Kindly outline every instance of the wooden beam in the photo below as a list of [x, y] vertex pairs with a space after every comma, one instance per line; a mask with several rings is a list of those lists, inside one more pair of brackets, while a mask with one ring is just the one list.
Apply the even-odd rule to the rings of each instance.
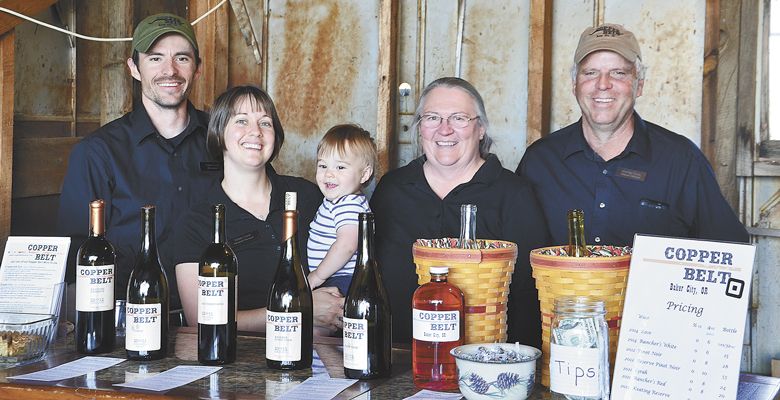
[[396, 125], [397, 81], [398, 25], [398, 5], [396, 0], [380, 0], [379, 9], [379, 32], [378, 99], [376, 141], [379, 158], [379, 169], [375, 179], [379, 179], [380, 175], [392, 169], [397, 164], [397, 138]]
[[[104, 44], [101, 48], [102, 57], [101, 86], [100, 125], [103, 125], [120, 117], [132, 109], [132, 85], [133, 79], [129, 74], [126, 61], [131, 55], [131, 42], [111, 42]], [[103, 37], [131, 37], [133, 29], [133, 5], [131, 0], [113, 0], [108, 2], [101, 3], [104, 15], [103, 21], [109, 21], [103, 25]]]
[[252, 49], [256, 62], [259, 65], [262, 61], [262, 53], [260, 47], [260, 43], [262, 43], [262, 25], [259, 30], [253, 26], [245, 0], [229, 0], [246, 45]]
[[81, 140], [81, 138], [71, 137], [55, 138], [17, 139], [14, 144], [13, 193], [13, 198], [21, 198], [57, 194], [61, 193], [61, 187], [67, 167], [70, 152], [73, 146]]
[[[228, 77], [228, 39], [229, 7], [224, 5], [194, 26], [200, 52], [200, 56], [203, 61], [201, 65], [201, 76], [195, 81], [194, 88], [190, 99], [197, 109], [209, 110], [217, 96], [227, 89]], [[217, 4], [220, 0], [189, 0], [189, 20], [191, 21], [204, 14]]]
[[14, 98], [14, 32], [12, 31], [0, 36], [0, 251], [4, 250], [7, 237], [10, 233], [11, 214], [13, 144], [13, 120]]
[[722, 13], [722, 15], [736, 15], [740, 18], [732, 18], [740, 24], [733, 33], [735, 40], [739, 41], [737, 87], [736, 100], [737, 98], [736, 117], [737, 121], [736, 140], [737, 147], [736, 176], [752, 176], [756, 149], [755, 143], [756, 87], [756, 70], [757, 50], [756, 42], [758, 35], [760, 1], [741, 1], [739, 14], [728, 14]]
[[[57, 2], [59, 0], [0, 0], [0, 6], [17, 12], [27, 16], [33, 16], [41, 12]], [[12, 29], [19, 24], [27, 21], [14, 15], [3, 12], [0, 12], [0, 35], [4, 34]]]
[[[720, 52], [722, 23], [720, 17], [722, 11], [720, 0], [707, 0], [705, 10], [705, 26], [702, 97], [702, 116], [701, 149], [712, 166], [721, 190], [727, 200], [734, 210], [739, 210], [739, 191], [736, 173], [736, 146], [737, 136], [734, 130], [727, 130], [721, 129], [718, 119], [722, 114], [718, 109], [723, 106], [719, 102], [719, 91], [722, 85], [718, 75], [728, 72], [720, 70]], [[736, 54], [730, 54], [726, 57], [733, 62], [737, 60]], [[722, 87], [726, 90], [731, 90], [736, 88]], [[734, 126], [727, 122], [723, 121], [728, 126]], [[727, 64], [723, 68], [731, 68]], [[726, 29], [733, 29], [732, 25]]]
[[527, 114], [526, 145], [530, 144], [549, 133], [550, 121], [551, 93], [551, 80], [552, 18], [553, 0], [531, 0], [530, 9], [530, 19], [528, 57], [528, 77], [527, 81], [528, 87]]

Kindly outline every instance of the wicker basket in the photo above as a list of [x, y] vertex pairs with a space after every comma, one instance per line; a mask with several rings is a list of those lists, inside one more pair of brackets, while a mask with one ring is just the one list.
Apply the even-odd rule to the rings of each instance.
[[[542, 384], [549, 387], [550, 333], [555, 298], [562, 296], [591, 296], [604, 300], [606, 308], [606, 318], [609, 328], [610, 368], [614, 370], [614, 363], [617, 350], [619, 332], [631, 255], [630, 254], [610, 257], [589, 257], [585, 258], [549, 255], [542, 254], [546, 250], [558, 250], [560, 246], [531, 250], [530, 260], [539, 296], [542, 324], [542, 356], [541, 360]], [[595, 250], [604, 246], [588, 246]]]
[[[517, 255], [517, 246], [510, 242], [502, 242], [509, 247], [475, 250], [425, 247], [417, 243], [413, 244], [413, 254], [418, 276], [418, 284], [422, 285], [430, 280], [429, 270], [430, 266], [449, 266], [448, 281], [455, 285], [463, 291], [466, 303], [465, 318], [466, 343], [482, 343], [505, 342], [507, 338], [506, 308], [510, 285]], [[489, 243], [497, 241], [485, 240]]]

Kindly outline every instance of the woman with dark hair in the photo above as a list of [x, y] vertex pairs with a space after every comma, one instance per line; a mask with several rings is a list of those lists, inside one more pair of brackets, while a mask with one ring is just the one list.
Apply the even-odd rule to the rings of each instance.
[[489, 152], [492, 141], [488, 134], [489, 123], [482, 97], [470, 83], [460, 78], [449, 77], [438, 79], [427, 86], [422, 93], [416, 113], [414, 126], [424, 155], [406, 165], [383, 176], [375, 190], [370, 205], [376, 216], [377, 256], [381, 265], [392, 308], [394, 341], [407, 342], [411, 340], [412, 330], [411, 297], [418, 284], [412, 257], [412, 245], [417, 238], [460, 237], [460, 204], [476, 204], [478, 209], [476, 232], [477, 238], [506, 240], [518, 244], [518, 253], [507, 306], [508, 339], [537, 347], [541, 346], [539, 305], [529, 262], [529, 250], [549, 244], [549, 235], [541, 209], [528, 182], [502, 167], [497, 157]]
[[[207, 133], [207, 148], [215, 158], [223, 160], [223, 179], [209, 193], [202, 203], [194, 207], [180, 220], [181, 224], [176, 231], [176, 279], [186, 319], [191, 326], [197, 322], [197, 287], [198, 263], [203, 251], [213, 240], [213, 217], [211, 206], [218, 203], [225, 204], [226, 239], [238, 258], [238, 330], [264, 332], [266, 324], [266, 304], [268, 294], [281, 253], [282, 218], [285, 192], [297, 192], [299, 217], [298, 246], [302, 260], [306, 260], [307, 228], [322, 200], [322, 196], [316, 185], [302, 178], [279, 175], [270, 164], [278, 154], [284, 140], [284, 131], [272, 100], [263, 90], [252, 86], [240, 86], [228, 90], [215, 101]], [[314, 290], [314, 322], [319, 332], [338, 330], [344, 300], [335, 287]]]

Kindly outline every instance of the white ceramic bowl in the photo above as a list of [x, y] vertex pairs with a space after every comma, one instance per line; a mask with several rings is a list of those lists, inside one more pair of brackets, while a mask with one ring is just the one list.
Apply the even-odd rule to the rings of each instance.
[[[524, 400], [532, 393], [535, 379], [536, 361], [541, 355], [541, 351], [533, 347], [524, 345], [504, 343], [488, 343], [484, 344], [471, 344], [459, 346], [451, 350], [451, 354], [455, 357], [459, 378], [458, 382], [461, 393], [469, 400], [493, 400], [497, 399], [516, 400]], [[518, 353], [521, 358], [517, 361], [505, 361], [499, 360], [473, 361], [470, 356], [478, 353], [480, 347], [484, 347], [494, 352], [500, 347], [506, 351], [510, 350]]]

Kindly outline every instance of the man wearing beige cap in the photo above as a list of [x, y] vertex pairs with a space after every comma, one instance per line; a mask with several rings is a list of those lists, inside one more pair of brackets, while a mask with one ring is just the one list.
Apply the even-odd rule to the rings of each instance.
[[643, 94], [644, 70], [640, 48], [635, 36], [621, 25], [606, 24], [588, 28], [582, 33], [574, 57], [572, 72], [573, 92], [581, 109], [582, 119], [533, 143], [526, 151], [516, 172], [530, 180], [542, 205], [549, 228], [555, 242], [562, 244], [568, 243], [567, 224], [567, 209], [584, 209], [586, 241], [591, 244], [632, 245], [635, 233], [745, 242], [749, 240], [748, 234], [722, 195], [709, 164], [699, 149], [687, 138], [642, 119], [634, 109], [636, 99]]
[[60, 199], [58, 226], [61, 234], [73, 237], [67, 280], [72, 283], [75, 276], [73, 261], [78, 247], [88, 232], [88, 203], [94, 199], [103, 199], [105, 203], [106, 236], [114, 245], [117, 255], [114, 274], [114, 291], [117, 299], [124, 299], [129, 278], [141, 241], [140, 210], [144, 204], [156, 205], [156, 235], [159, 254], [169, 280], [172, 309], [179, 305], [172, 262], [173, 252], [173, 229], [176, 221], [221, 175], [221, 165], [208, 157], [205, 141], [209, 115], [194, 108], [188, 100], [194, 81], [199, 75], [200, 58], [195, 34], [189, 22], [174, 14], [157, 14], [146, 18], [135, 28], [132, 44], [133, 52], [127, 63], [131, 76], [140, 83], [140, 99], [134, 102], [133, 111], [105, 125], [79, 142], [72, 150]]

